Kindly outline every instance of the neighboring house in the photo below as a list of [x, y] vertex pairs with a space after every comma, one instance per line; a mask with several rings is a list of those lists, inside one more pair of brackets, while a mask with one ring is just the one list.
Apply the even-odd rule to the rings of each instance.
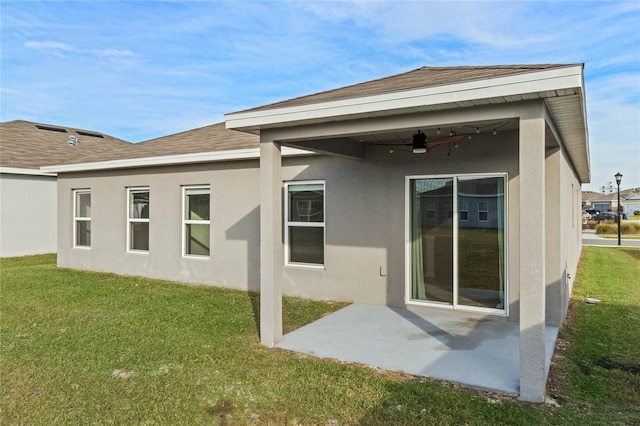
[[[617, 212], [618, 206], [618, 195], [617, 191], [610, 193], [600, 193], [589, 191], [582, 191], [582, 210], [593, 209], [602, 212]], [[621, 212], [631, 214], [640, 208], [640, 201], [633, 201], [636, 200], [640, 200], [640, 194], [639, 194], [632, 190], [620, 190], [620, 206]]]
[[17, 256], [55, 252], [57, 248], [57, 206], [56, 173], [42, 172], [40, 166], [56, 164], [117, 147], [130, 145], [129, 143], [101, 133], [52, 125], [17, 120], [0, 124], [0, 257]]
[[588, 191], [584, 191], [582, 194], [582, 210], [596, 210], [600, 212], [604, 212], [617, 211], [617, 194], [606, 194]]
[[[635, 192], [629, 191], [624, 194], [624, 202], [621, 201], [621, 204], [624, 205], [625, 211], [628, 215], [633, 215], [635, 211], [640, 211], [640, 192]], [[623, 195], [621, 191], [621, 196]]]
[[[545, 325], [560, 325], [564, 319], [581, 249], [580, 185], [590, 179], [583, 71], [581, 64], [421, 68], [406, 73], [231, 114], [221, 123], [42, 169], [58, 174], [58, 260], [59, 266], [149, 276], [260, 292], [260, 330], [262, 343], [270, 347], [282, 339], [282, 295], [406, 307], [421, 306], [451, 310], [464, 314], [487, 314], [520, 323], [520, 398], [539, 402], [545, 395]], [[85, 233], [90, 222], [91, 240]], [[81, 207], [91, 205], [90, 215]]]

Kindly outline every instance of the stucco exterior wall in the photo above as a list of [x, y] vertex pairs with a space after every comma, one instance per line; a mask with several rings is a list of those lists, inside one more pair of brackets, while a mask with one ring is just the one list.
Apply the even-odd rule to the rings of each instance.
[[571, 291], [577, 268], [582, 247], [581, 232], [581, 191], [580, 184], [564, 151], [559, 147], [547, 151], [546, 160], [546, 181], [545, 189], [546, 217], [547, 215], [545, 234], [547, 249], [545, 255], [546, 275], [546, 299], [545, 308], [547, 324], [551, 325], [560, 326], [566, 315]]
[[1, 173], [0, 178], [0, 257], [20, 256], [47, 253], [52, 253], [56, 251], [56, 226], [57, 222], [56, 197], [56, 177], [9, 174]]
[[[58, 231], [58, 265], [86, 270], [105, 271], [173, 280], [197, 284], [206, 284], [253, 291], [259, 291], [258, 203], [259, 171], [257, 161], [243, 162], [232, 163], [150, 168], [135, 170], [64, 174], [60, 177], [58, 191], [59, 212]], [[182, 257], [182, 185], [211, 185], [211, 258]], [[127, 187], [147, 187], [150, 192], [149, 253], [127, 253]], [[91, 248], [73, 248], [73, 189], [91, 189], [92, 203], [91, 229], [92, 235]]]
[[[518, 158], [517, 132], [505, 132], [496, 136], [480, 137], [459, 142], [459, 148], [451, 148], [450, 155], [448, 145], [443, 145], [422, 156], [395, 149], [392, 155], [387, 147], [367, 147], [363, 161], [324, 156], [307, 165], [305, 159], [291, 159], [284, 162], [283, 179], [288, 180], [324, 179], [326, 183], [326, 235], [325, 270], [294, 267], [284, 267], [284, 294], [323, 299], [335, 299], [396, 306], [405, 306], [405, 176], [457, 175], [475, 173], [508, 173], [508, 192], [509, 260], [517, 259], [517, 212], [518, 192], [517, 188]], [[517, 303], [517, 269], [509, 268], [509, 274], [512, 285], [510, 296], [511, 307]]]
[[[172, 167], [158, 167], [133, 170], [62, 174], [59, 178], [59, 206], [58, 265], [66, 267], [144, 276], [255, 291], [259, 291], [259, 161], [243, 161]], [[512, 131], [460, 141], [457, 149], [442, 145], [421, 156], [396, 148], [392, 155], [385, 146], [367, 146], [364, 159], [358, 160], [329, 156], [296, 157], [283, 159], [282, 177], [284, 181], [305, 180], [324, 180], [326, 185], [326, 241], [324, 270], [290, 266], [283, 268], [284, 294], [311, 298], [404, 306], [405, 288], [405, 176], [457, 175], [473, 173], [508, 173], [508, 217], [509, 297], [512, 319], [517, 319], [518, 283], [518, 132]], [[181, 257], [181, 185], [211, 185], [211, 259], [197, 259]], [[126, 252], [126, 187], [148, 186], [150, 190], [150, 249], [148, 254]], [[90, 249], [72, 248], [73, 189], [92, 189], [92, 245]]]

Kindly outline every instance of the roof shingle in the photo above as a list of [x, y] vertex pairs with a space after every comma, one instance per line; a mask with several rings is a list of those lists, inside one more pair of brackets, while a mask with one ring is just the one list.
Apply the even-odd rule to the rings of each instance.
[[442, 67], [429, 67], [425, 66], [408, 72], [331, 90], [248, 109], [241, 112], [257, 111], [305, 105], [323, 102], [337, 101], [347, 99], [402, 91], [493, 78], [555, 68], [567, 67], [567, 64], [533, 64], [531, 65], [466, 66]]
[[[98, 132], [32, 122], [21, 120], [0, 123], [0, 166], [11, 168], [37, 169], [41, 166], [58, 164], [70, 161], [80, 161], [94, 154], [120, 147], [127, 147], [131, 145], [129, 142]], [[71, 135], [77, 139], [77, 144], [71, 146], [68, 142]]]
[[73, 159], [64, 164], [72, 164], [155, 157], [230, 150], [249, 148], [257, 148], [259, 144], [259, 137], [254, 135], [226, 129], [224, 122], [170, 135], [120, 147], [109, 151], [97, 153], [86, 157]]

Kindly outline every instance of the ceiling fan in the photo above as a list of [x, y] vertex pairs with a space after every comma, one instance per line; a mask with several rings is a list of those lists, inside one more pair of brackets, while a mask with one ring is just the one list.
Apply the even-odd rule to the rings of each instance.
[[413, 154], [422, 154], [427, 152], [429, 148], [440, 144], [453, 143], [463, 138], [461, 135], [457, 135], [452, 132], [447, 136], [432, 139], [428, 139], [427, 135], [420, 130], [413, 135], [411, 144], [399, 138], [400, 142], [398, 143], [384, 143], [385, 146], [411, 146]]
[[[419, 130], [416, 134], [413, 135], [413, 139], [411, 144], [413, 153], [418, 154], [427, 153], [427, 146], [434, 146], [439, 144], [455, 142], [463, 138], [463, 136], [452, 134], [448, 136], [432, 139], [428, 139], [425, 133], [424, 133]], [[410, 144], [402, 144], [407, 146]]]

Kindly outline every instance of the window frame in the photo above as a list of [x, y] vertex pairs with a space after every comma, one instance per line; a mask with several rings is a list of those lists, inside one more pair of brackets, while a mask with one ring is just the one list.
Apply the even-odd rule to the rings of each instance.
[[468, 222], [469, 220], [469, 201], [459, 201], [458, 203], [459, 207], [458, 212], [459, 210], [459, 220], [461, 221]]
[[[91, 189], [74, 189], [73, 192], [73, 248], [87, 249], [91, 249], [91, 239], [90, 228], [89, 231], [89, 245], [83, 245], [79, 244], [77, 239], [78, 235], [77, 230], [78, 222], [88, 222], [91, 226], [91, 213], [89, 213], [89, 216], [78, 216], [78, 210], [77, 212], [78, 202], [78, 196], [82, 194], [89, 194], [90, 197], [92, 196]], [[91, 208], [91, 203], [92, 199], [90, 198], [90, 210]]]
[[[326, 182], [323, 180], [306, 180], [302, 181], [293, 181], [285, 182], [284, 187], [284, 251], [285, 266], [292, 266], [316, 269], [325, 269], [326, 263]], [[322, 205], [323, 218], [322, 222], [303, 222], [290, 220], [289, 201], [289, 188], [303, 185], [322, 185], [323, 196]], [[291, 253], [289, 239], [290, 233], [289, 231], [291, 227], [311, 227], [323, 229], [323, 244], [322, 248], [323, 254], [323, 264], [302, 262], [295, 262], [290, 260]]]
[[[478, 222], [488, 222], [489, 220], [489, 207], [488, 202], [484, 201], [478, 201]], [[484, 213], [485, 217], [484, 220], [480, 215]], [[484, 204], [484, 208], [481, 207], [482, 204]]]
[[[181, 190], [182, 196], [181, 223], [182, 221], [182, 238], [181, 249], [182, 257], [200, 259], [211, 259], [211, 189], [210, 185], [184, 185]], [[187, 191], [191, 189], [204, 189], [208, 190], [209, 200], [209, 219], [207, 220], [186, 219]], [[207, 225], [209, 228], [209, 254], [205, 255], [193, 254], [187, 253], [187, 246], [186, 242], [187, 234], [187, 225], [191, 224]]]
[[[150, 247], [150, 241], [147, 241], [148, 250], [134, 249], [131, 246], [132, 241], [131, 238], [131, 225], [134, 223], [150, 223], [150, 208], [149, 210], [149, 218], [131, 218], [131, 204], [130, 206], [132, 192], [147, 192], [149, 200], [148, 202], [150, 207], [150, 186], [138, 186], [134, 187], [127, 187], [126, 196], [126, 210], [127, 226], [126, 251], [129, 253], [144, 254], [148, 254]], [[150, 240], [150, 235], [148, 235], [148, 239]]]

